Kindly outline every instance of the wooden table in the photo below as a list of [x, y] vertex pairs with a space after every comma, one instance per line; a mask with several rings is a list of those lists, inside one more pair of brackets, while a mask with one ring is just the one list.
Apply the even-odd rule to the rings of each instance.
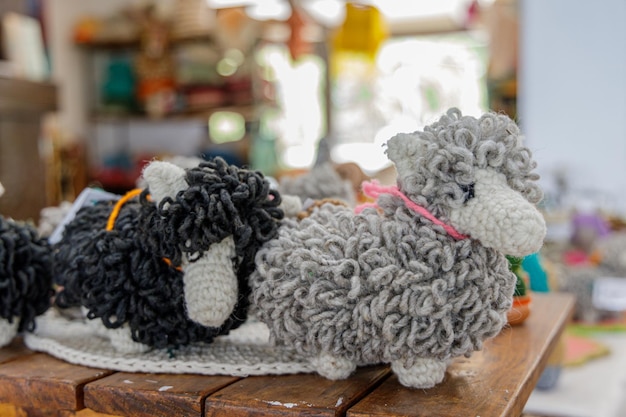
[[224, 376], [149, 374], [116, 372], [73, 365], [44, 354], [30, 351], [17, 340], [0, 351], [0, 416], [57, 416], [61, 417], [129, 416], [286, 416], [301, 415], [358, 417], [363, 416], [519, 416], [566, 324], [570, 320], [574, 303], [572, 295], [556, 294], [533, 294], [531, 315], [521, 326], [505, 328], [500, 335], [485, 344], [483, 351], [475, 353], [470, 359], [458, 358], [449, 368], [442, 384], [430, 390], [414, 390], [402, 387], [386, 366], [361, 367], [353, 377], [342, 381], [330, 381], [312, 374], [240, 378]]

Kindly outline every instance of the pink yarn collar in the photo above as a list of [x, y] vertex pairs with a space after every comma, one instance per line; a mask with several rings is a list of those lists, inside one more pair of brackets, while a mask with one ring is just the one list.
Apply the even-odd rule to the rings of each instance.
[[[450, 225], [444, 223], [423, 207], [417, 204], [411, 200], [399, 190], [397, 186], [382, 186], [376, 181], [364, 182], [362, 185], [362, 189], [364, 194], [369, 197], [376, 198], [383, 194], [388, 194], [399, 197], [403, 200], [406, 206], [437, 225], [442, 226], [447, 233], [452, 237], [458, 240], [467, 239], [469, 236], [462, 234]], [[356, 207], [354, 212], [359, 213], [364, 209], [368, 207], [378, 207], [377, 203], [366, 203]]]

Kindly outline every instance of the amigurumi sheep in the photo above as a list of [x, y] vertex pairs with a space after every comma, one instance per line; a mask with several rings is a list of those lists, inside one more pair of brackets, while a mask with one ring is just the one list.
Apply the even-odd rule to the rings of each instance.
[[310, 357], [319, 374], [332, 379], [346, 378], [361, 364], [389, 363], [403, 385], [418, 388], [429, 388], [442, 381], [450, 359], [481, 349], [485, 339], [495, 336], [506, 323], [517, 278], [509, 269], [505, 254], [519, 257], [539, 251], [547, 228], [542, 216], [534, 206], [542, 197], [530, 152], [522, 143], [518, 126], [505, 115], [488, 113], [477, 119], [461, 115], [460, 111], [452, 109], [437, 122], [418, 132], [396, 135], [387, 142], [386, 154], [395, 164], [398, 174], [397, 187], [364, 186], [365, 191], [378, 196], [377, 204], [358, 213], [344, 206], [327, 204], [315, 208], [303, 220], [285, 219], [277, 238], [267, 243], [256, 255], [257, 270], [251, 278], [253, 302], [261, 320], [268, 324], [272, 341]]
[[351, 206], [356, 205], [357, 197], [353, 185], [350, 180], [342, 177], [339, 169], [345, 166], [335, 166], [329, 162], [324, 164], [314, 167], [308, 172], [304, 174], [296, 176], [285, 176], [280, 179], [278, 188], [281, 195], [298, 196], [302, 203], [309, 199], [314, 200], [321, 200], [325, 198], [332, 198], [339, 199]]
[[197, 342], [211, 342], [214, 338], [236, 328], [246, 319], [250, 292], [248, 278], [254, 268], [254, 255], [262, 244], [275, 237], [282, 215], [280, 196], [260, 173], [229, 165], [220, 157], [186, 170], [168, 162], [154, 161], [145, 168], [143, 174], [149, 188], [140, 193], [139, 200], [100, 203], [82, 208], [67, 227], [62, 239], [55, 247], [55, 277], [63, 288], [57, 295], [56, 304], [62, 308], [82, 306], [90, 323], [102, 323], [98, 333], [107, 337], [118, 351], [141, 352], [151, 348], [171, 348]]
[[0, 347], [8, 344], [19, 333], [23, 331], [33, 331], [36, 325], [35, 318], [47, 311], [50, 306], [53, 293], [52, 284], [50, 248], [46, 240], [39, 237], [35, 228], [27, 224], [6, 219], [0, 216]]

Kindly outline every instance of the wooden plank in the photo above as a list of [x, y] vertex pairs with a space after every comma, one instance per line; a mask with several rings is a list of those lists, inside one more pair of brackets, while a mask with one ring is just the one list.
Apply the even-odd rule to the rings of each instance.
[[20, 337], [14, 339], [11, 343], [4, 347], [0, 349], [0, 364], [19, 358], [23, 356], [30, 355], [34, 353], [34, 352], [25, 347]]
[[240, 378], [225, 376], [183, 375], [161, 374], [117, 373], [86, 385], [84, 391], [84, 398], [85, 406], [99, 412], [114, 414], [119, 414], [130, 417], [191, 416], [203, 416], [204, 399], [210, 394], [238, 380]]
[[499, 336], [485, 343], [484, 349], [468, 358], [457, 359], [451, 364], [442, 383], [434, 388], [426, 390], [409, 389], [400, 385], [394, 375], [372, 393], [349, 410], [347, 415], [351, 417], [400, 415], [405, 416], [479, 416], [483, 417], [502, 416], [519, 416], [547, 361], [550, 354], [555, 347], [566, 324], [571, 318], [575, 298], [566, 294], [533, 294], [531, 315], [522, 326], [505, 328]]
[[205, 416], [222, 416], [237, 417], [262, 415], [267, 416], [288, 416], [303, 415], [328, 416], [343, 415], [348, 407], [368, 393], [389, 375], [388, 368], [383, 366], [361, 367], [353, 376], [346, 380], [332, 381], [314, 374], [254, 377], [248, 377], [229, 386], [207, 398], [205, 408]]
[[124, 417], [98, 413], [88, 409], [83, 409], [77, 412], [66, 410], [56, 410], [36, 409], [19, 407], [6, 403], [0, 403], [0, 416], [5, 417]]
[[54, 84], [43, 82], [35, 82], [27, 80], [0, 76], [0, 111], [6, 115], [10, 113], [35, 113], [39, 114], [54, 111], [58, 109], [57, 93], [57, 88]]
[[47, 355], [38, 353], [19, 358], [0, 365], [0, 402], [8, 402], [18, 406], [38, 409], [61, 410], [78, 410], [83, 408], [83, 387], [86, 383], [111, 374], [112, 371], [84, 367], [67, 363]]
[[24, 410], [20, 409], [20, 408], [8, 403], [0, 403], [0, 416], [7, 417], [28, 417], [28, 416]]
[[74, 413], [75, 417], [124, 417], [122, 416], [115, 416], [115, 415], [99, 413], [87, 408], [86, 408]]

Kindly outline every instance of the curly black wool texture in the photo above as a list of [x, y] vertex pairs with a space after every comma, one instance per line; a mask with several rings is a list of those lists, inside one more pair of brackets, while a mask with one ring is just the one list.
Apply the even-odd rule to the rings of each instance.
[[[221, 157], [201, 163], [198, 167], [187, 170], [186, 177], [188, 188], [179, 192], [175, 198], [166, 198], [157, 205], [149, 199], [149, 190], [145, 190], [137, 201], [129, 201], [122, 208], [111, 231], [104, 230], [113, 205], [106, 202], [81, 209], [73, 222], [68, 225], [63, 238], [55, 247], [55, 275], [63, 290], [57, 295], [56, 302], [60, 307], [83, 306], [88, 310], [88, 319], [100, 318], [107, 328], [117, 328], [127, 322], [130, 327], [133, 340], [157, 348], [173, 347], [196, 342], [211, 342], [215, 336], [225, 334], [240, 325], [247, 317], [250, 289], [247, 278], [254, 269], [254, 257], [261, 245], [276, 236], [282, 213], [279, 194], [269, 188], [269, 183], [260, 173], [228, 165]], [[188, 319], [184, 302], [183, 273], [174, 267], [180, 264], [184, 254], [192, 261], [214, 244], [229, 236], [233, 236], [236, 248], [236, 258], [232, 260], [237, 275], [239, 290], [239, 300], [227, 321], [218, 328], [202, 326]], [[173, 266], [169, 266], [162, 258], [169, 258]]]
[[0, 317], [12, 323], [15, 317], [19, 318], [18, 332], [25, 331], [33, 331], [35, 327], [35, 317], [42, 314], [49, 308], [53, 294], [52, 287], [51, 264], [50, 248], [46, 240], [39, 237], [36, 230], [28, 224], [21, 223], [6, 219], [0, 216]]

